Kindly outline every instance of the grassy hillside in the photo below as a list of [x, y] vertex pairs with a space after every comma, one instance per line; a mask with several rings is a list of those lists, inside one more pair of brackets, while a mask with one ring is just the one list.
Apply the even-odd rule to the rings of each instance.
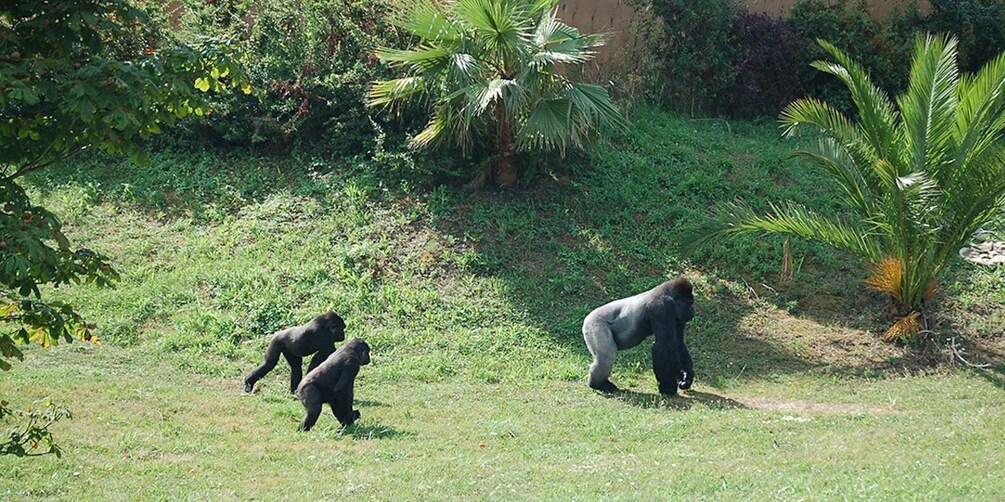
[[[34, 350], [0, 382], [0, 395], [28, 401], [49, 395], [72, 406], [76, 419], [54, 427], [67, 457], [24, 460], [0, 458], [0, 494], [24, 499], [47, 494], [68, 498], [133, 497], [370, 496], [389, 497], [665, 497], [668, 489], [682, 496], [1002, 496], [1005, 487], [995, 474], [1005, 454], [992, 446], [1002, 428], [1003, 365], [985, 373], [960, 372], [950, 366], [921, 370], [945, 353], [916, 354], [876, 340], [888, 324], [883, 297], [864, 288], [861, 264], [819, 246], [796, 242], [797, 272], [791, 284], [778, 281], [782, 243], [770, 238], [723, 243], [686, 262], [676, 250], [688, 226], [717, 202], [742, 197], [755, 204], [790, 199], [827, 211], [840, 210], [826, 180], [804, 166], [783, 160], [794, 144], [779, 138], [774, 126], [689, 121], [642, 109], [633, 132], [514, 193], [470, 193], [448, 186], [426, 187], [398, 164], [299, 157], [283, 160], [183, 151], [158, 153], [149, 167], [94, 158], [32, 179], [34, 193], [65, 219], [72, 240], [112, 256], [124, 279], [116, 289], [64, 288], [51, 294], [74, 301], [97, 324], [102, 346], [77, 344], [52, 351]], [[583, 382], [589, 359], [578, 328], [591, 308], [650, 287], [677, 273], [690, 274], [697, 286], [698, 315], [687, 333], [699, 380], [691, 396], [667, 401], [656, 396], [647, 346], [620, 354], [612, 380], [631, 391], [611, 399], [588, 390]], [[241, 396], [241, 376], [259, 362], [268, 334], [332, 307], [347, 319], [349, 337], [365, 337], [374, 349], [373, 364], [362, 371], [358, 390], [363, 420], [344, 432], [327, 413], [314, 434], [294, 433], [301, 407], [287, 392], [282, 366], [260, 383], [255, 396]], [[1005, 304], [1005, 270], [978, 270], [960, 262], [944, 286], [939, 336], [961, 332], [972, 357], [1000, 362]]]

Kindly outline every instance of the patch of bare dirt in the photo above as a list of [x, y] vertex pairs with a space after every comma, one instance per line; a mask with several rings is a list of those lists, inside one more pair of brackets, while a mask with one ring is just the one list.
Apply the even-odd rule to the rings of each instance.
[[800, 401], [774, 401], [762, 399], [752, 399], [742, 401], [748, 408], [793, 413], [805, 413], [829, 415], [833, 415], [863, 413], [877, 415], [895, 414], [900, 412], [892, 407], [868, 404], [844, 403], [820, 403]]

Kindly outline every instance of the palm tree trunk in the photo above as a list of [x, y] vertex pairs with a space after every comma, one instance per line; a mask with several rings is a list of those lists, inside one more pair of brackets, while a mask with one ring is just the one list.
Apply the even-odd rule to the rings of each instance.
[[496, 108], [496, 117], [499, 124], [496, 151], [496, 157], [493, 162], [493, 179], [496, 185], [503, 187], [511, 187], [515, 185], [517, 180], [517, 171], [515, 163], [515, 153], [516, 147], [513, 129], [501, 105]]

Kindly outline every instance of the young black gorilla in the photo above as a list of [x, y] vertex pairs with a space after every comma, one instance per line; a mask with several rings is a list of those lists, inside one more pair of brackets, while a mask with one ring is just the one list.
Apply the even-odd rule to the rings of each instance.
[[245, 392], [252, 393], [255, 384], [275, 367], [281, 353], [291, 367], [290, 393], [295, 392], [302, 378], [302, 358], [315, 353], [308, 367], [308, 373], [335, 351], [335, 343], [345, 339], [345, 322], [336, 312], [329, 311], [316, 317], [306, 324], [281, 330], [273, 335], [266, 350], [264, 363], [249, 374], [244, 380]]
[[363, 339], [351, 339], [316, 368], [309, 372], [296, 390], [296, 394], [306, 409], [306, 414], [300, 426], [301, 430], [308, 431], [313, 427], [320, 415], [323, 403], [328, 403], [339, 422], [344, 426], [350, 425], [361, 416], [359, 411], [352, 409], [354, 390], [354, 381], [361, 366], [369, 364], [370, 360], [369, 353], [371, 349]]
[[684, 339], [684, 325], [694, 317], [692, 284], [684, 277], [678, 277], [643, 293], [611, 302], [592, 311], [584, 320], [582, 331], [587, 345], [594, 358], [589, 370], [589, 387], [606, 392], [617, 392], [618, 388], [609, 380], [617, 351], [629, 349], [636, 346], [652, 334], [655, 339], [652, 349], [653, 370], [657, 379], [660, 393], [667, 395], [676, 395], [678, 388], [687, 390], [694, 380], [693, 364]]

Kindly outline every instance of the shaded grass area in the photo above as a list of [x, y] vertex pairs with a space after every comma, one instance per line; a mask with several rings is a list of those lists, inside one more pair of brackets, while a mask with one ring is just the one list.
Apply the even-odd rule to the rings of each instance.
[[[830, 213], [841, 211], [826, 180], [809, 168], [783, 160], [793, 146], [769, 126], [695, 122], [641, 109], [633, 133], [540, 177], [517, 193], [468, 193], [454, 186], [414, 184], [408, 172], [375, 159], [269, 158], [168, 150], [156, 154], [148, 167], [94, 157], [32, 178], [34, 196], [65, 219], [72, 241], [112, 256], [123, 278], [116, 290], [68, 287], [46, 293], [75, 303], [97, 327], [102, 346], [75, 345], [49, 353], [34, 349], [0, 386], [0, 393], [25, 400], [48, 395], [71, 406], [78, 418], [56, 429], [71, 457], [41, 460], [53, 477], [29, 480], [28, 463], [0, 458], [2, 494], [93, 498], [108, 483], [120, 499], [139, 493], [160, 497], [276, 497], [291, 493], [331, 498], [358, 494], [392, 497], [596, 497], [610, 493], [665, 495], [668, 477], [678, 493], [707, 496], [878, 496], [908, 493], [924, 497], [1001, 494], [1000, 480], [988, 478], [1002, 459], [989, 445], [1002, 425], [996, 402], [1005, 384], [1003, 365], [988, 373], [919, 370], [918, 355], [876, 340], [888, 325], [882, 297], [864, 288], [862, 264], [814, 244], [794, 242], [797, 270], [791, 282], [780, 281], [781, 241], [771, 238], [730, 241], [685, 260], [677, 250], [689, 227], [717, 203], [739, 197], [763, 208], [770, 201], [793, 200]], [[698, 380], [691, 398], [666, 401], [656, 395], [647, 346], [620, 353], [612, 380], [630, 391], [607, 399], [585, 389], [589, 355], [579, 334], [582, 317], [599, 304], [644, 290], [680, 272], [696, 282], [699, 314], [687, 331]], [[240, 378], [258, 363], [270, 333], [332, 308], [347, 318], [347, 336], [367, 338], [375, 361], [362, 372], [359, 395], [364, 421], [341, 433], [327, 414], [317, 435], [294, 434], [301, 407], [284, 392], [288, 373], [281, 367], [262, 381], [259, 395], [239, 396]], [[958, 333], [974, 358], [1001, 363], [1005, 269], [976, 269], [959, 261], [944, 288], [938, 337]], [[947, 357], [942, 353], [921, 357], [924, 364]], [[126, 486], [139, 476], [144, 490]]]
[[357, 406], [363, 415], [358, 424], [342, 431], [328, 412], [309, 435], [294, 431], [302, 408], [280, 385], [270, 385], [254, 396], [242, 395], [234, 381], [174, 370], [136, 348], [91, 347], [78, 345], [30, 353], [32, 360], [0, 383], [0, 391], [31, 399], [46, 396], [74, 404], [75, 419], [59, 423], [55, 429], [68, 455], [33, 459], [0, 458], [0, 491], [6, 501], [50, 497], [58, 499], [246, 499], [375, 497], [381, 499], [509, 498], [653, 498], [716, 498], [998, 498], [1005, 494], [1005, 483], [999, 475], [1005, 457], [996, 440], [1005, 424], [1002, 389], [964, 374], [925, 378], [847, 380], [796, 376], [744, 386], [731, 391], [703, 390], [669, 401], [640, 389], [626, 397], [606, 397], [569, 382], [551, 381], [506, 385], [475, 382], [386, 382], [377, 377], [381, 361], [361, 372]]

